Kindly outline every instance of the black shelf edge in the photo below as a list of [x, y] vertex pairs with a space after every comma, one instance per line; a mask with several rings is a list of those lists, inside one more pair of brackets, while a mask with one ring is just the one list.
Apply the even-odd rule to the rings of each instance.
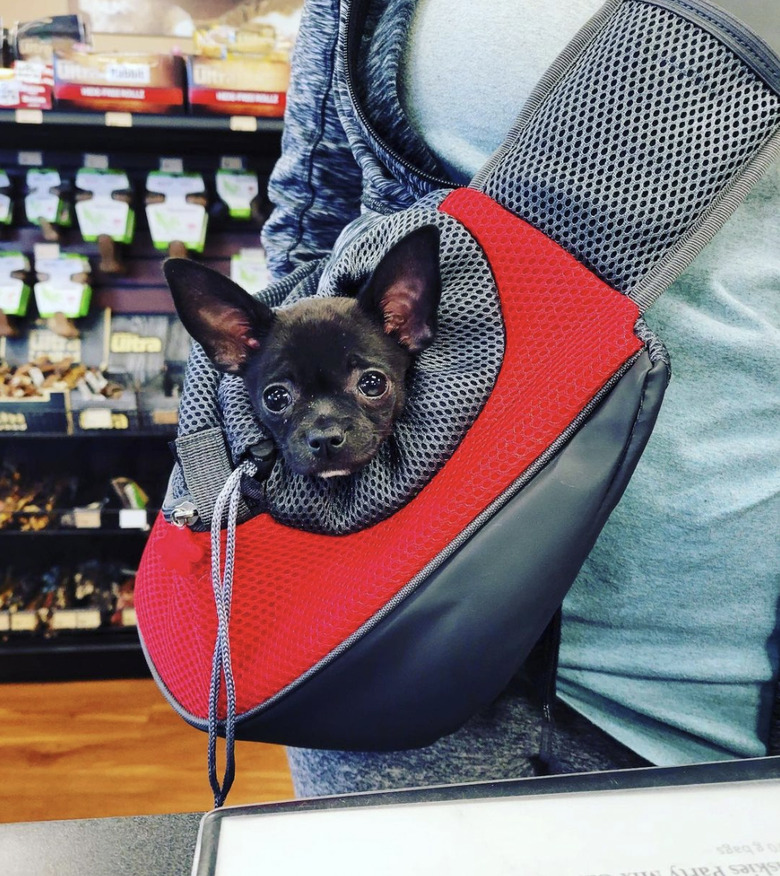
[[[35, 537], [75, 539], [94, 538], [108, 539], [113, 538], [148, 538], [151, 528], [151, 523], [149, 529], [133, 528], [86, 528], [49, 528], [27, 531], [8, 529], [0, 529], [0, 539], [18, 538], [22, 539]], [[16, 513], [24, 515], [24, 511]]]
[[82, 439], [98, 439], [102, 440], [107, 438], [116, 439], [158, 439], [164, 441], [173, 441], [176, 437], [176, 431], [143, 431], [115, 429], [95, 430], [68, 433], [64, 432], [28, 432], [21, 430], [0, 430], [0, 441], [7, 439], [38, 440], [47, 439], [67, 440]]
[[61, 632], [49, 639], [36, 635], [12, 634], [4, 641], [0, 642], [0, 683], [13, 683], [140, 678], [151, 677], [136, 628], [118, 628], [75, 633]]
[[[132, 123], [126, 130], [136, 128], [178, 130], [197, 132], [219, 131], [233, 133], [281, 133], [284, 121], [280, 118], [266, 118], [250, 116], [199, 116], [187, 114], [174, 114], [170, 115], [133, 113], [120, 113], [131, 117]], [[12, 123], [31, 127], [44, 126], [73, 126], [107, 128], [117, 129], [125, 126], [107, 123], [106, 116], [116, 116], [116, 113], [49, 110], [41, 110], [41, 121], [27, 122], [24, 115], [20, 117], [14, 109], [0, 110], [0, 123]], [[244, 121], [250, 128], [235, 128], [235, 118]], [[250, 130], [256, 120], [256, 131]]]

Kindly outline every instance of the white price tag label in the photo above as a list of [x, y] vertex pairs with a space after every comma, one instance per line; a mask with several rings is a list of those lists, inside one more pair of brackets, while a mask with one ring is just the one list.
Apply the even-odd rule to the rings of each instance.
[[220, 159], [220, 169], [224, 170], [243, 171], [245, 163], [243, 158], [238, 156], [222, 156]]
[[17, 162], [20, 166], [33, 167], [38, 167], [42, 165], [43, 161], [42, 153], [38, 151], [20, 151], [17, 158]]
[[160, 171], [168, 173], [182, 173], [184, 169], [182, 158], [166, 157], [160, 159]]
[[110, 409], [106, 408], [95, 408], [93, 409], [86, 409], [80, 412], [79, 419], [79, 424], [81, 428], [85, 430], [100, 429], [111, 429], [113, 425], [112, 413]]
[[115, 111], [114, 112], [105, 112], [104, 122], [107, 127], [121, 127], [128, 128], [133, 127], [133, 118], [131, 113]]
[[119, 513], [119, 525], [121, 529], [136, 529], [145, 530], [149, 528], [146, 509], [121, 509]]
[[15, 111], [15, 121], [20, 124], [35, 124], [39, 125], [43, 123], [43, 113], [41, 109], [22, 108]]
[[[105, 170], [109, 168], [109, 162], [108, 155], [102, 154], [92, 154], [88, 153], [84, 155], [83, 163], [85, 168], [101, 170]], [[77, 179], [77, 186], [78, 184], [78, 177]]]
[[258, 129], [258, 125], [257, 118], [253, 116], [231, 116], [229, 123], [230, 130], [242, 132], [256, 132]]

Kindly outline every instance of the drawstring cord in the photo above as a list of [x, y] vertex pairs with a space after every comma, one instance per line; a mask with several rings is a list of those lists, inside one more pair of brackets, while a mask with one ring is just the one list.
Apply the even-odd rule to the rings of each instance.
[[[236, 528], [239, 504], [241, 497], [241, 481], [244, 474], [253, 475], [257, 468], [250, 462], [242, 462], [230, 475], [216, 500], [211, 527], [212, 581], [218, 625], [212, 664], [208, 721], [208, 768], [210, 785], [214, 794], [214, 807], [219, 809], [223, 805], [234, 779], [235, 771], [234, 749], [235, 739], [236, 695], [231, 659], [229, 633], [235, 553]], [[225, 687], [227, 709], [225, 721], [225, 767], [221, 783], [217, 774], [218, 702], [223, 679]], [[223, 570], [221, 551], [221, 528], [227, 510], [225, 559]]]

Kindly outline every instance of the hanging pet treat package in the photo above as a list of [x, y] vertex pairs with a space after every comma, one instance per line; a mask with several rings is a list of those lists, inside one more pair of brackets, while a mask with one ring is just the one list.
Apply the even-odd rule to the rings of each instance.
[[89, 310], [92, 292], [89, 280], [91, 270], [89, 260], [84, 256], [74, 253], [59, 253], [50, 256], [36, 257], [35, 266], [37, 280], [34, 286], [35, 301], [41, 317], [47, 318], [59, 313], [69, 319], [75, 319], [86, 316]]
[[13, 211], [12, 188], [11, 181], [6, 171], [0, 168], [0, 225], [10, 225], [13, 220]]
[[32, 168], [27, 171], [25, 179], [27, 192], [24, 198], [25, 213], [27, 220], [33, 224], [42, 226], [46, 231], [57, 227], [69, 227], [72, 223], [72, 215], [71, 206], [68, 199], [69, 185], [62, 177], [58, 170], [51, 168]]
[[30, 262], [26, 255], [21, 252], [7, 250], [0, 252], [0, 311], [9, 316], [22, 317], [26, 314], [31, 291], [28, 281], [30, 270]]
[[261, 248], [241, 249], [231, 257], [230, 266], [230, 278], [245, 290], [252, 292], [264, 289], [270, 284], [270, 278], [265, 251]]
[[177, 243], [194, 252], [203, 252], [208, 222], [206, 186], [200, 173], [153, 171], [148, 174], [146, 184], [146, 214], [153, 245], [160, 250], [168, 250], [172, 244]]
[[[136, 607], [142, 643], [154, 676], [174, 708], [192, 725], [208, 731], [211, 755], [218, 735], [239, 738], [318, 748], [389, 750], [427, 745], [457, 728], [504, 690], [559, 607], [629, 479], [653, 428], [669, 376], [668, 355], [642, 314], [694, 259], [780, 150], [780, 57], [727, 12], [680, 0], [612, 0], [587, 24], [546, 74], [499, 150], [467, 188], [431, 192], [407, 210], [388, 216], [366, 215], [327, 260], [305, 264], [257, 296], [271, 308], [309, 297], [354, 295], [392, 246], [415, 229], [434, 224], [440, 233], [441, 293], [436, 339], [413, 362], [407, 403], [391, 435], [366, 467], [347, 477], [320, 478], [294, 474], [279, 454], [270, 469], [259, 464], [257, 450], [269, 444], [240, 376], [218, 372], [196, 344], [189, 362], [168, 496], [148, 542], [137, 580]], [[211, 756], [210, 774], [217, 804], [224, 800], [232, 775], [219, 784]], [[182, 593], [188, 599], [188, 621], [181, 623]], [[353, 63], [360, 45], [347, 45]]]
[[80, 168], [76, 175], [75, 211], [82, 236], [87, 242], [97, 242], [100, 255], [99, 269], [105, 273], [114, 274], [123, 273], [125, 269], [119, 257], [118, 247], [131, 243], [134, 235], [136, 219], [130, 181], [127, 174], [122, 170], [93, 168]]
[[247, 220], [251, 218], [253, 201], [259, 196], [259, 182], [257, 174], [251, 171], [220, 169], [215, 173], [215, 180], [217, 195], [227, 205], [229, 214], [232, 219]]
[[135, 213], [131, 204], [131, 186], [126, 172], [120, 170], [81, 168], [75, 177], [76, 195], [75, 210], [83, 240], [94, 242], [102, 235], [106, 235], [116, 243], [128, 244], [132, 242], [135, 226]]

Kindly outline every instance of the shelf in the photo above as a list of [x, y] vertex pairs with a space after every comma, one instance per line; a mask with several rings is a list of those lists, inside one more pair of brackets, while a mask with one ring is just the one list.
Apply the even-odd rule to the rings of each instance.
[[48, 639], [40, 635], [11, 634], [0, 644], [0, 683], [15, 682], [76, 680], [149, 677], [149, 673], [136, 628], [105, 628], [91, 631], [60, 632]]
[[32, 432], [4, 430], [0, 430], [0, 442], [6, 439], [41, 440], [59, 440], [72, 441], [86, 439], [113, 439], [139, 440], [154, 439], [169, 442], [175, 439], [176, 435], [175, 430], [135, 430], [109, 429], [99, 430], [94, 430], [70, 433], [60, 432]]
[[[138, 227], [132, 244], [121, 249], [128, 272], [119, 276], [101, 273], [96, 244], [83, 241], [77, 227], [62, 232], [62, 249], [89, 257], [92, 268], [93, 310], [109, 309], [122, 320], [174, 314], [174, 307], [160, 267], [166, 254], [154, 249], [142, 207], [148, 172], [179, 158], [182, 170], [202, 173], [210, 199], [209, 226], [205, 250], [197, 259], [221, 272], [228, 273], [232, 254], [259, 246], [261, 222], [270, 205], [264, 199], [252, 222], [233, 220], [215, 196], [215, 170], [245, 168], [257, 173], [263, 189], [281, 151], [282, 119], [218, 116], [122, 114], [54, 110], [35, 114], [0, 109], [0, 165], [8, 174], [17, 204], [16, 222], [4, 229], [0, 249], [31, 253], [42, 238], [41, 229], [21, 220], [19, 205], [28, 168], [38, 166], [58, 168], [69, 183], [80, 166], [104, 164], [125, 170], [137, 199]], [[168, 448], [176, 429], [141, 421], [138, 430], [98, 430], [69, 434], [44, 432], [0, 431], [0, 461], [41, 477], [61, 474], [85, 479], [85, 483], [99, 485], [120, 474], [141, 483], [155, 508], [161, 504], [173, 461]], [[103, 626], [90, 629], [85, 616], [72, 623], [60, 617], [62, 629], [46, 632], [17, 620], [14, 632], [0, 633], [0, 682], [48, 681], [150, 676], [135, 627], [105, 625], [116, 616], [102, 614]], [[59, 573], [72, 577], [90, 564], [119, 567], [119, 582], [137, 568], [149, 530], [113, 527], [96, 529], [46, 529], [30, 532], [0, 529], [0, 579], [34, 596]], [[90, 501], [91, 491], [83, 493], [63, 493], [57, 501], [63, 505]], [[176, 344], [172, 359], [179, 363], [179, 348]], [[149, 511], [147, 519], [151, 526], [157, 512]], [[34, 609], [33, 598], [19, 603]]]
[[[84, 528], [52, 528], [33, 531], [25, 531], [10, 529], [0, 529], [0, 539], [15, 538], [26, 539], [45, 537], [77, 538], [79, 537], [92, 539], [96, 538], [107, 539], [112, 538], [141, 537], [145, 540], [149, 535], [149, 529], [131, 528], [122, 529]], [[23, 516], [26, 512], [20, 512]], [[150, 516], [150, 520], [155, 519]]]
[[74, 126], [103, 128], [185, 130], [189, 132], [208, 132], [212, 131], [236, 133], [281, 133], [284, 121], [280, 118], [268, 118], [249, 116], [202, 116], [186, 114], [158, 114], [44, 110], [39, 113], [35, 111], [10, 109], [0, 111], [0, 122], [32, 126]]
[[0, 161], [8, 162], [10, 151], [30, 152], [43, 151], [45, 165], [59, 166], [66, 152], [87, 153], [118, 153], [115, 166], [122, 166], [135, 153], [144, 152], [159, 156], [188, 156], [187, 169], [195, 170], [213, 165], [223, 155], [244, 155], [257, 159], [265, 169], [270, 170], [278, 154], [283, 124], [282, 119], [263, 119], [251, 117], [127, 114], [131, 127], [117, 126], [109, 122], [116, 114], [80, 112], [43, 111], [33, 124], [20, 122], [17, 110], [0, 110]]

